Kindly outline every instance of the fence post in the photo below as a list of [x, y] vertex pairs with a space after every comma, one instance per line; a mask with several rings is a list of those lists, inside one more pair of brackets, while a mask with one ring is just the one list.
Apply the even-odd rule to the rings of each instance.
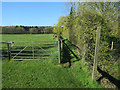
[[85, 62], [85, 57], [87, 49], [87, 44], [84, 44], [82, 52], [82, 61]]
[[113, 42], [112, 40], [111, 50], [113, 50]]
[[32, 46], [33, 58], [34, 60], [34, 50], [33, 43], [32, 41]]
[[10, 60], [11, 60], [11, 56], [12, 58], [11, 54], [12, 56], [11, 51], [11, 42], [10, 44], [10, 51], [9, 49], [10, 56]]
[[61, 62], [61, 56], [60, 47], [61, 43], [60, 45], [60, 39], [58, 37], [58, 59], [60, 64]]
[[97, 28], [96, 35], [96, 41], [95, 50], [94, 61], [93, 66], [92, 79], [93, 81], [96, 80], [97, 72], [97, 62], [99, 49], [100, 39], [101, 26]]
[[61, 52], [63, 49], [63, 43], [62, 38], [60, 44], [61, 42]]
[[8, 50], [8, 60], [12, 59], [11, 58], [10, 52], [11, 54], [10, 47], [10, 43], [7, 42]]
[[85, 58], [86, 48], [85, 44], [84, 44], [82, 52], [82, 61], [85, 62]]

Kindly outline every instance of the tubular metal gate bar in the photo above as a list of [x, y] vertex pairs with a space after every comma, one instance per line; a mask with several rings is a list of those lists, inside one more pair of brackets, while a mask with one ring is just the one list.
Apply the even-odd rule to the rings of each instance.
[[16, 41], [14, 42], [4, 42], [4, 44], [7, 44], [7, 50], [8, 48], [7, 52], [9, 60], [44, 60], [52, 58], [53, 59], [58, 59], [58, 60], [60, 64], [60, 41]]

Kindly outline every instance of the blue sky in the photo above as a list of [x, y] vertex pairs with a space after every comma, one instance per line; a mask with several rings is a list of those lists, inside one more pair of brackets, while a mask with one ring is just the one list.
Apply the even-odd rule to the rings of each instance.
[[34, 26], [54, 26], [52, 25], [57, 24], [58, 20], [60, 16], [64, 16], [68, 13], [65, 10], [66, 6], [65, 2], [3, 2], [2, 5], [2, 26], [13, 26], [17, 25]]

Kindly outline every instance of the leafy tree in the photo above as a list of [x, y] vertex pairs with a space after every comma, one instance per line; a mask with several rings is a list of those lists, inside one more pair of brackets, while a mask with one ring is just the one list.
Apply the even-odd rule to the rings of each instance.
[[29, 32], [31, 33], [29, 34], [35, 34], [39, 31], [35, 28], [30, 28]]
[[14, 28], [16, 29], [14, 30], [16, 34], [26, 34], [26, 32], [23, 27], [16, 27], [18, 28]]
[[64, 25], [64, 18], [66, 17], [62, 16], [64, 17], [60, 17], [57, 24], [53, 29], [53, 32], [58, 34], [59, 35], [62, 33]]
[[[59, 21], [55, 28], [57, 34], [57, 30], [59, 30], [60, 24], [61, 21], [62, 22], [63, 30], [62, 34], [68, 38], [72, 43], [79, 47], [81, 51], [84, 51], [83, 48], [84, 45], [87, 44], [87, 51], [86, 60], [91, 61], [89, 62], [93, 63], [94, 55], [95, 43], [96, 37], [96, 33], [97, 27], [101, 26], [101, 36], [100, 45], [101, 43], [100, 50], [100, 55], [99, 53], [100, 58], [98, 58], [102, 61], [105, 61], [114, 60], [112, 54], [110, 53], [111, 43], [113, 41], [118, 43], [119, 39], [118, 37], [117, 39], [117, 35], [119, 35], [119, 30], [120, 30], [118, 26], [118, 14], [119, 16], [118, 9], [118, 3], [114, 2], [94, 2], [90, 3], [78, 2], [77, 5], [71, 4], [70, 9], [71, 7], [70, 13], [68, 16], [64, 16], [64, 20], [63, 18], [62, 21], [59, 20]], [[114, 39], [110, 39], [113, 37], [114, 35]], [[82, 54], [81, 55], [82, 57]]]

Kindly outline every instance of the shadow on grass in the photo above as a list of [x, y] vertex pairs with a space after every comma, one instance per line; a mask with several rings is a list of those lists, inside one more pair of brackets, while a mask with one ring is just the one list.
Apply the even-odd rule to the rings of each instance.
[[72, 57], [69, 50], [68, 49], [65, 43], [63, 41], [63, 47], [62, 54], [61, 63], [65, 63], [69, 62], [69, 68], [71, 65], [71, 61]]
[[120, 89], [120, 80], [118, 80], [110, 75], [104, 71], [102, 71], [98, 66], [97, 69], [100, 74], [101, 73], [102, 76], [97, 80], [100, 84], [100, 80], [103, 78], [106, 78], [115, 85], [116, 85], [117, 88]]
[[[66, 39], [63, 40], [62, 36], [61, 38], [63, 41], [63, 46], [62, 53], [61, 58], [62, 56], [61, 63], [65, 63], [69, 62], [69, 67], [71, 67], [71, 60], [72, 58], [76, 58], [78, 60], [72, 62], [80, 61], [79, 60], [79, 59], [77, 55], [71, 50], [72, 45], [70, 41]], [[70, 55], [73, 54], [73, 56]], [[66, 40], [66, 44], [65, 42]]]

